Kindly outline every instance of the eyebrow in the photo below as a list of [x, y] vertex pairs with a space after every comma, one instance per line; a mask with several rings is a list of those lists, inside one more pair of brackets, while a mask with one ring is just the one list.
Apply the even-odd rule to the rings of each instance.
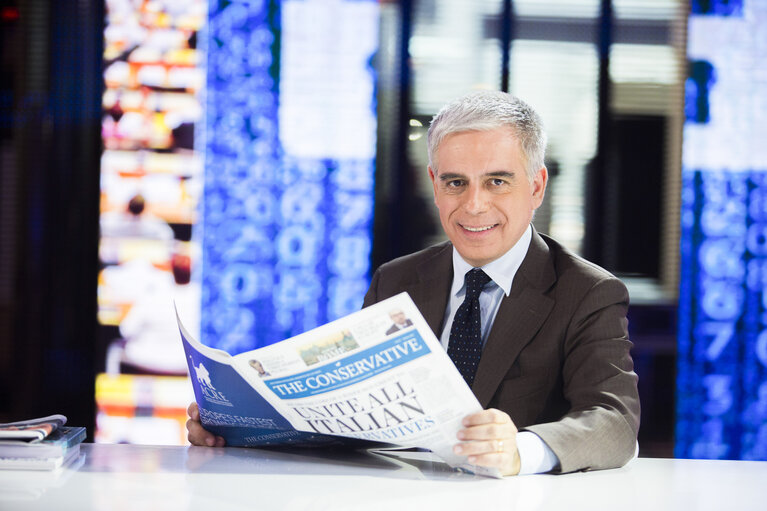
[[[504, 171], [492, 171], [482, 175], [481, 177], [500, 178], [507, 178], [512, 179], [516, 176], [516, 172]], [[446, 181], [454, 179], [464, 179], [467, 177], [461, 173], [446, 172], [438, 176], [441, 181]]]

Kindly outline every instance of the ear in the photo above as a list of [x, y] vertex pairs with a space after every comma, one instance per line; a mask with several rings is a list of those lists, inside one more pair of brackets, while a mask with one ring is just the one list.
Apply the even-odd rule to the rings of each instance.
[[542, 204], [545, 195], [545, 191], [548, 180], [548, 174], [546, 166], [542, 166], [536, 173], [532, 183], [532, 188], [533, 208], [536, 209]]
[[434, 201], [436, 205], [437, 202], [437, 178], [436, 174], [431, 167], [432, 166], [427, 166], [429, 176], [433, 185]]

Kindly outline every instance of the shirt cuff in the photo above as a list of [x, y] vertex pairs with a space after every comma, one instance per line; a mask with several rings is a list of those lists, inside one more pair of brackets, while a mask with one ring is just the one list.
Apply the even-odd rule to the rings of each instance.
[[558, 457], [544, 441], [539, 436], [532, 432], [528, 431], [522, 431], [517, 434], [517, 446], [521, 463], [519, 475], [544, 473], [549, 472], [555, 468], [559, 463]]

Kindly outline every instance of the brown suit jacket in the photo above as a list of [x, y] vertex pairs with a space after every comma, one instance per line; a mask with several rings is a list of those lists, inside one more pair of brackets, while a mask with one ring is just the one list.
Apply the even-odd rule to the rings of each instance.
[[[634, 456], [639, 423], [639, 398], [627, 330], [628, 293], [622, 282], [606, 271], [572, 253], [553, 240], [534, 231], [528, 252], [513, 281], [510, 295], [503, 299], [483, 351], [472, 389], [483, 408], [497, 408], [508, 413], [518, 428], [529, 430], [539, 435], [560, 459], [559, 472], [620, 467]], [[365, 306], [407, 291], [438, 338], [441, 331], [453, 276], [451, 243], [447, 242], [384, 264], [375, 273], [365, 299]]]

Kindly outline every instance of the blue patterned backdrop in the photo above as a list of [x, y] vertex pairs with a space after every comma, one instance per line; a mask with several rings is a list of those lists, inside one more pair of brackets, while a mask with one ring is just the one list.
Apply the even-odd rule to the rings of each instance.
[[370, 62], [377, 48], [378, 7], [375, 1], [324, 2], [320, 0], [210, 2], [208, 30], [204, 43], [208, 54], [205, 146], [206, 158], [203, 221], [203, 250], [201, 334], [203, 343], [235, 353], [280, 341], [359, 309], [369, 280], [374, 181], [375, 130], [375, 77]]
[[689, 29], [689, 76], [686, 86], [686, 109], [682, 185], [681, 285], [680, 290], [677, 395], [676, 457], [767, 460], [767, 151], [765, 147], [767, 96], [767, 49], [761, 42], [767, 37], [767, 1], [719, 1], [693, 1]]

